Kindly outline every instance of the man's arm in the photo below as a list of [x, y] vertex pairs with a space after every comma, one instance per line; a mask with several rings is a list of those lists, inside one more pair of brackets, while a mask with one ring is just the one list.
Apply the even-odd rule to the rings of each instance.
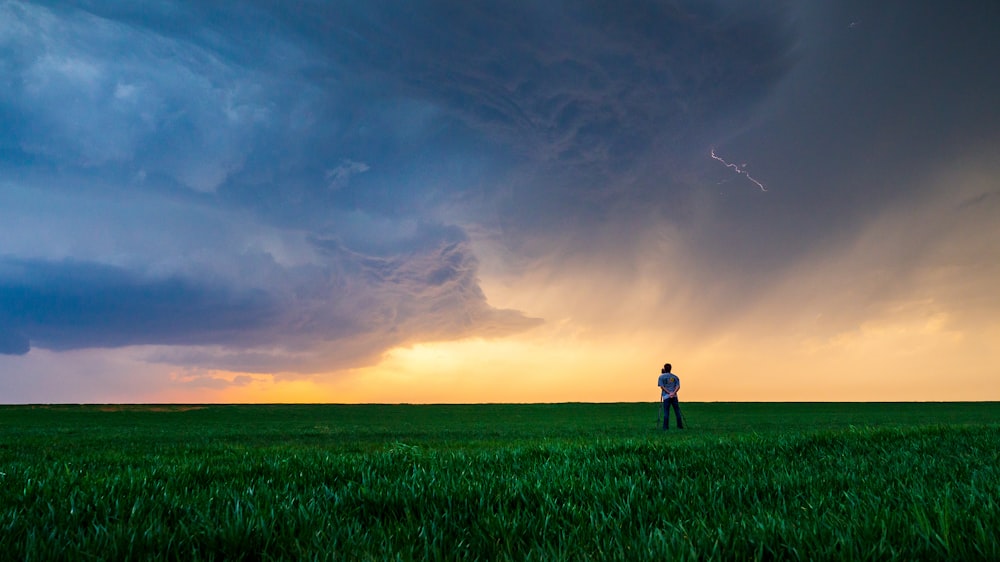
[[677, 394], [680, 389], [680, 379], [675, 377], [673, 380], [674, 384], [674, 390], [667, 392], [669, 398], [676, 398]]

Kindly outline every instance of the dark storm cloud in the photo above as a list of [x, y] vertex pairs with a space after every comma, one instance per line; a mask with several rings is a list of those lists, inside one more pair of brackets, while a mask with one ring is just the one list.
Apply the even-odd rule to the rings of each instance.
[[12, 87], [5, 108], [12, 107], [21, 125], [5, 141], [26, 159], [206, 192], [218, 191], [225, 204], [250, 207], [270, 222], [331, 229], [325, 209], [347, 208], [385, 216], [418, 216], [455, 197], [488, 199], [503, 216], [515, 212], [542, 229], [561, 222], [546, 220], [551, 213], [597, 219], [616, 198], [648, 199], [676, 183], [677, 169], [729, 130], [788, 71], [793, 36], [779, 3], [744, 11], [704, 2], [555, 3], [429, 2], [401, 5], [380, 2], [359, 4], [304, 4], [292, 9], [260, 2], [226, 10], [187, 3], [169, 3], [139, 10], [129, 3], [90, 3], [51, 11], [29, 5], [12, 4], [6, 43]]
[[[10, 244], [0, 280], [3, 288], [0, 351], [24, 354], [30, 344], [58, 349], [149, 344], [197, 346], [161, 353], [175, 362], [256, 370], [319, 370], [373, 359], [390, 346], [424, 340], [507, 334], [536, 324], [518, 312], [493, 309], [478, 285], [478, 262], [465, 229], [495, 213], [526, 243], [534, 236], [602, 217], [610, 199], [630, 188], [637, 199], [657, 196], [651, 178], [689, 150], [696, 151], [766, 94], [787, 70], [792, 37], [777, 5], [749, 13], [702, 2], [518, 3], [467, 2], [286, 4], [259, 2], [221, 8], [194, 2], [135, 3], [83, 2], [51, 8], [25, 1], [0, 5], [2, 158]], [[27, 229], [43, 228], [46, 235], [32, 239]]]
[[12, 323], [0, 319], [0, 354], [9, 355], [22, 355], [27, 353], [30, 349], [30, 342], [23, 332]]
[[[318, 239], [311, 242], [326, 259], [314, 264], [283, 268], [265, 255], [243, 257], [241, 266], [254, 282], [230, 280], [227, 285], [213, 286], [210, 281], [190, 277], [141, 275], [122, 268], [90, 263], [5, 259], [0, 264], [0, 353], [25, 354], [30, 344], [56, 350], [90, 347], [115, 347], [146, 344], [216, 346], [213, 350], [157, 354], [174, 362], [246, 370], [319, 370], [351, 364], [352, 360], [372, 360], [390, 346], [421, 340], [436, 340], [469, 335], [498, 336], [536, 324], [517, 312], [489, 308], [475, 276], [478, 264], [460, 230], [423, 227], [405, 244], [409, 250], [386, 257], [347, 250], [336, 240]], [[266, 351], [233, 351], [260, 347]]]
[[535, 324], [520, 313], [491, 308], [477, 283], [478, 263], [462, 230], [425, 213], [455, 182], [455, 173], [484, 167], [469, 141], [434, 131], [458, 122], [429, 101], [386, 90], [387, 82], [356, 67], [345, 74], [341, 53], [318, 50], [308, 35], [282, 24], [283, 10], [261, 5], [220, 11], [194, 3], [166, 3], [135, 9], [131, 3], [88, 3], [52, 8], [20, 2], [1, 5], [0, 48], [5, 86], [0, 96], [3, 203], [8, 257], [0, 278], [4, 290], [0, 318], [0, 352], [25, 353], [31, 345], [60, 349], [148, 344], [196, 346], [199, 350], [161, 352], [177, 361], [250, 370], [320, 370], [372, 360], [393, 345], [429, 339], [501, 335]]
[[[443, 115], [438, 121], [450, 138], [476, 144], [504, 166], [495, 172], [508, 192], [498, 194], [493, 184], [487, 196], [503, 214], [516, 213], [518, 225], [550, 229], [568, 215], [598, 219], [609, 204], [627, 192], [629, 197], [646, 200], [673, 186], [686, 161], [729, 132], [786, 72], [792, 61], [793, 34], [778, 4], [742, 11], [704, 2], [551, 3], [429, 2], [402, 6], [372, 3], [331, 10], [283, 15], [289, 26], [319, 51], [333, 54], [338, 66], [325, 70], [332, 75], [356, 72], [396, 93], [431, 103]], [[431, 144], [454, 150], [445, 140], [429, 136]], [[460, 177], [458, 184], [467, 188], [470, 179]]]
[[332, 239], [313, 239], [312, 243], [335, 267], [324, 269], [309, 267], [295, 273], [297, 279], [282, 284], [287, 289], [294, 289], [295, 294], [285, 302], [282, 329], [268, 329], [269, 343], [256, 347], [234, 346], [163, 351], [151, 357], [157, 361], [256, 372], [293, 371], [306, 373], [345, 368], [374, 361], [390, 347], [425, 341], [440, 341], [471, 336], [498, 337], [537, 326], [540, 320], [526, 317], [518, 311], [496, 309], [488, 305], [476, 277], [478, 264], [464, 237], [456, 229], [442, 239], [436, 228], [428, 228], [415, 235], [433, 241], [433, 246], [427, 247], [411, 239], [414, 250], [389, 255], [361, 254]]
[[265, 294], [249, 291], [238, 292], [224, 287], [197, 286], [187, 280], [177, 278], [147, 279], [123, 269], [99, 264], [71, 262], [43, 262], [35, 260], [3, 259], [0, 263], [0, 326], [5, 326], [7, 345], [0, 352], [11, 353], [27, 353], [27, 342], [57, 350], [91, 347], [110, 347], [154, 343], [164, 344], [239, 343], [278, 317], [276, 303]]
[[[146, 280], [147, 301], [125, 291], [135, 328], [128, 336], [126, 314], [84, 330], [37, 299], [56, 290], [37, 276], [16, 286], [50, 314], [0, 316], [0, 351], [23, 354], [29, 343], [57, 348], [137, 343], [201, 345], [162, 351], [164, 361], [255, 370], [317, 370], [369, 361], [392, 346], [416, 341], [511, 333], [535, 325], [524, 314], [491, 308], [479, 284], [478, 242], [496, 237], [509, 253], [511, 269], [558, 270], [571, 262], [630, 272], [639, 261], [662, 259], [637, 241], [663, 232], [705, 314], [691, 323], [713, 324], [750, 306], [790, 270], [855, 244], [856, 234], [911, 196], [945, 188], [931, 179], [944, 163], [979, 149], [986, 158], [997, 135], [996, 49], [979, 48], [992, 40], [995, 3], [968, 10], [894, 3], [841, 2], [819, 6], [777, 2], [744, 6], [726, 2], [390, 2], [286, 4], [260, 1], [222, 8], [197, 2], [81, 2], [53, 8], [22, 2], [0, 4], [0, 150], [1, 252], [68, 281], [88, 267], [108, 267], [112, 287]], [[182, 319], [155, 301], [187, 301], [189, 316], [219, 318], [182, 338]], [[712, 145], [770, 186], [766, 195], [707, 155]], [[76, 303], [100, 286], [82, 283]]]

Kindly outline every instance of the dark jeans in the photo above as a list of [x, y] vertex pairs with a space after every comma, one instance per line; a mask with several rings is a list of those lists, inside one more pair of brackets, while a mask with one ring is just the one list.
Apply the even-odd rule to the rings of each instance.
[[678, 397], [663, 399], [663, 429], [669, 429], [669, 411], [671, 406], [673, 407], [675, 414], [678, 429], [683, 429], [683, 420], [679, 406]]

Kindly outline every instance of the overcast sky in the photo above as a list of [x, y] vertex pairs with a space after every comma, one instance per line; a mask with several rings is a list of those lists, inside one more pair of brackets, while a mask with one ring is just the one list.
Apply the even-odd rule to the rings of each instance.
[[674, 361], [689, 400], [1000, 400], [1000, 118], [1000, 2], [525, 1], [303, 2], [0, 2], [0, 402], [229, 401], [435, 402], [653, 400], [659, 364]]

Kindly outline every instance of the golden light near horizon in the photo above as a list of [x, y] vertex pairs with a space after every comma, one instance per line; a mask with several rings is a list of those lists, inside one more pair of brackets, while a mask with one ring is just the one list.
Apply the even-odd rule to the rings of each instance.
[[514, 338], [506, 341], [473, 340], [454, 342], [423, 344], [391, 351], [386, 360], [370, 371], [370, 376], [388, 378], [398, 382], [411, 393], [425, 402], [543, 402], [601, 401], [633, 401], [640, 398], [636, 385], [642, 385], [641, 368], [635, 364], [633, 350], [616, 345], [606, 345], [599, 348], [580, 344], [541, 339], [534, 340]]
[[[391, 350], [379, 364], [350, 371], [292, 379], [254, 374], [252, 383], [220, 391], [217, 402], [448, 403], [531, 402], [652, 402], [656, 400], [655, 377], [662, 358], [646, 341], [593, 342], [513, 339], [501, 341], [479, 340], [420, 344]], [[998, 332], [970, 337], [953, 334], [942, 337], [933, 321], [930, 326], [915, 324], [873, 326], [820, 343], [810, 340], [795, 342], [740, 341], [733, 337], [663, 359], [673, 362], [682, 379], [682, 399], [688, 401], [894, 401], [978, 400], [1000, 392], [994, 367], [1000, 352], [983, 353]], [[963, 362], [955, 359], [964, 355], [974, 358]]]

